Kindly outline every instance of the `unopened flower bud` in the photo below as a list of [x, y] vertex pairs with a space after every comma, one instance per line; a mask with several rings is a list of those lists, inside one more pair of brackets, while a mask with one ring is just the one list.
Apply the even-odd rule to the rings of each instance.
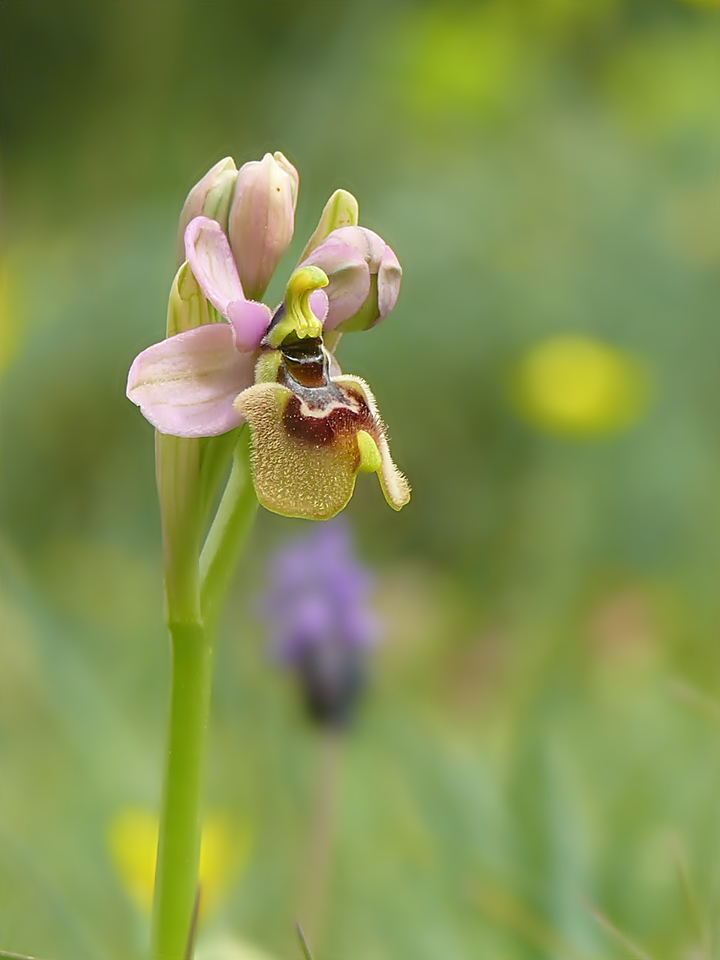
[[243, 165], [238, 172], [228, 223], [228, 235], [245, 296], [252, 300], [261, 300], [274, 271], [292, 239], [299, 178], [296, 170], [279, 151], [273, 155], [267, 153], [261, 161], [252, 161]]
[[338, 228], [358, 225], [359, 207], [356, 198], [346, 190], [338, 189], [330, 197], [323, 210], [316, 228], [306, 245], [300, 258], [300, 263], [326, 239], [329, 234]]
[[336, 229], [304, 260], [303, 265], [319, 266], [328, 276], [329, 312], [324, 324], [325, 331], [349, 332], [368, 329], [382, 319], [393, 309], [399, 293], [402, 269], [395, 254], [380, 236], [365, 227], [349, 226]]
[[166, 332], [166, 336], [171, 337], [179, 333], [213, 322], [217, 319], [217, 315], [211, 304], [209, 304], [198, 284], [188, 264], [184, 262], [177, 272], [172, 285], [168, 305]]
[[178, 233], [178, 266], [185, 261], [184, 235], [187, 227], [191, 220], [198, 216], [207, 216], [219, 222], [226, 233], [228, 225], [228, 217], [237, 175], [237, 169], [233, 159], [228, 157], [216, 163], [191, 190], [186, 199], [181, 212]]

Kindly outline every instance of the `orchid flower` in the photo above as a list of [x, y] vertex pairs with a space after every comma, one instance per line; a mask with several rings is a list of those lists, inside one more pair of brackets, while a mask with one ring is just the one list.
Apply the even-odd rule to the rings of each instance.
[[[203, 215], [190, 219], [184, 231], [185, 264], [179, 269], [176, 286], [188, 270], [208, 305], [207, 320], [147, 348], [132, 362], [126, 393], [159, 432], [185, 438], [219, 436], [247, 421], [251, 430], [253, 480], [259, 501], [268, 509], [285, 515], [326, 519], [340, 511], [351, 498], [357, 472], [377, 472], [388, 504], [399, 510], [409, 499], [409, 485], [392, 461], [384, 429], [370, 387], [357, 377], [343, 376], [335, 358], [323, 342], [323, 333], [366, 329], [385, 317], [397, 300], [402, 270], [394, 253], [377, 234], [357, 225], [357, 203], [341, 190], [331, 198], [276, 311], [245, 295], [242, 276], [255, 296], [261, 296], [280, 255], [290, 241], [297, 190], [297, 173], [280, 153], [263, 161], [241, 168], [234, 185], [235, 198], [228, 207], [226, 194], [232, 187], [232, 172], [225, 160], [215, 166], [216, 181], [205, 179], [195, 189], [229, 220], [229, 238], [221, 222]], [[200, 203], [191, 191], [180, 224]]]
[[333, 193], [288, 282], [282, 303], [273, 311], [261, 299], [292, 238], [299, 180], [296, 169], [277, 152], [237, 169], [231, 157], [218, 162], [191, 190], [180, 214], [178, 268], [170, 291], [165, 339], [143, 350], [130, 365], [126, 394], [156, 429], [156, 473], [162, 525], [166, 619], [173, 650], [166, 762], [154, 888], [151, 956], [169, 958], [188, 954], [188, 930], [194, 930], [198, 883], [202, 765], [210, 699], [213, 638], [223, 598], [249, 530], [259, 500], [267, 509], [288, 516], [327, 520], [347, 505], [359, 472], [376, 472], [387, 501], [397, 510], [409, 501], [410, 487], [392, 461], [383, 424], [369, 386], [359, 378], [342, 374], [333, 353], [343, 332], [367, 329], [389, 314], [398, 298], [402, 270], [394, 253], [378, 235], [358, 225], [358, 201], [344, 190]]

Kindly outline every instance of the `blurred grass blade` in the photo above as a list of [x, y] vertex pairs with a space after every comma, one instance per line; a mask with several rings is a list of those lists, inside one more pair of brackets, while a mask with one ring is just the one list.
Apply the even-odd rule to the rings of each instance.
[[304, 960], [313, 960], [313, 957], [306, 939], [301, 926], [299, 922], [296, 922], [296, 929], [301, 949], [303, 954]]
[[0, 950], [0, 960], [38, 960], [38, 958], [32, 957], [28, 955], [20, 954], [12, 952], [8, 952]]
[[592, 916], [602, 927], [618, 944], [622, 946], [637, 960], [658, 960], [636, 944], [620, 930], [594, 905], [588, 902], [586, 906]]
[[195, 940], [196, 940], [201, 894], [201, 886], [198, 884], [194, 905], [185, 955], [185, 960], [192, 960], [194, 952]]
[[489, 885], [483, 885], [477, 888], [475, 898], [484, 914], [498, 925], [514, 933], [530, 946], [548, 954], [561, 954], [573, 960], [591, 960], [590, 955], [577, 949], [561, 934], [508, 893]]
[[693, 933], [703, 946], [704, 952], [707, 952], [707, 935], [701, 917], [701, 910], [691, 882], [683, 849], [679, 840], [674, 845], [674, 854], [679, 884]]

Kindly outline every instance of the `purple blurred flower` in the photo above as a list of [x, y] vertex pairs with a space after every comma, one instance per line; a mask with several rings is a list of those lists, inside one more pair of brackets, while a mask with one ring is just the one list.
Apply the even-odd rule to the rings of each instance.
[[369, 606], [371, 577], [355, 558], [348, 526], [340, 519], [322, 525], [280, 550], [272, 559], [269, 569], [269, 586], [260, 603], [260, 610], [268, 624], [273, 656], [298, 672], [309, 711], [318, 722], [336, 724], [346, 721], [362, 685], [364, 671], [363, 664], [365, 651], [379, 639], [380, 624]]

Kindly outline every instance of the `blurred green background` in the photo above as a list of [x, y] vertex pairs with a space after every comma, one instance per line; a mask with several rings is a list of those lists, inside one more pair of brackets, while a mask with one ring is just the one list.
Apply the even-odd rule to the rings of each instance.
[[[374, 660], [374, 685], [342, 756], [333, 871], [320, 956], [357, 960], [606, 960], [634, 955], [630, 943], [654, 958], [720, 958], [720, 699], [717, 642], [717, 408], [720, 86], [720, 11], [712, 0], [485, 0], [481, 2], [182, 2], [9, 0], [0, 11], [3, 68], [0, 509], [0, 947], [60, 960], [130, 960], [143, 954], [148, 920], [108, 840], [121, 814], [157, 808], [170, 656], [163, 626], [159, 523], [154, 487], [152, 430], [123, 394], [133, 355], [162, 336], [180, 208], [190, 186], [222, 155], [244, 162], [280, 148], [301, 171], [295, 240], [270, 290], [272, 304], [333, 188], [356, 192], [363, 224], [382, 232], [405, 266], [402, 295], [393, 316], [370, 334], [345, 336], [338, 352], [344, 369], [369, 379], [390, 429], [394, 457], [414, 485], [412, 504], [395, 517], [372, 479], [361, 481], [348, 513], [363, 557], [374, 569], [386, 637]], [[232, 936], [278, 957], [299, 956], [291, 932], [322, 750], [287, 681], [269, 663], [254, 605], [269, 551], [305, 525], [262, 514], [237, 577], [218, 645], [207, 782], [207, 815], [222, 824], [216, 893], [203, 921], [205, 941]]]

